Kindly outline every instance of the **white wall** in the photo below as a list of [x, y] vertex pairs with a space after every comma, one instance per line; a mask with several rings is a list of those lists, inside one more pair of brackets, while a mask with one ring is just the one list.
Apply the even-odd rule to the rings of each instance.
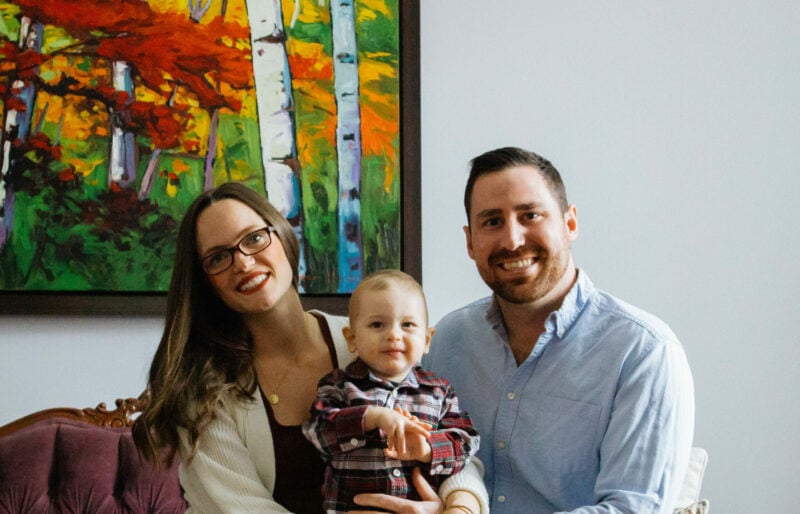
[[574, 248], [577, 263], [589, 273], [595, 284], [666, 319], [684, 343], [695, 376], [697, 406], [696, 443], [709, 449], [710, 459], [703, 490], [716, 513], [797, 512], [798, 466], [800, 459], [800, 332], [797, 328], [800, 249], [800, 209], [796, 203], [800, 182], [800, 6], [794, 1], [551, 2], [439, 0], [422, 3], [423, 276], [434, 319], [485, 291], [470, 260], [452, 249], [464, 246], [462, 194], [468, 160], [484, 150], [510, 144], [531, 148], [552, 160], [565, 177], [571, 201], [578, 206], [581, 234]]
[[[682, 339], [695, 375], [697, 398], [696, 443], [709, 449], [710, 461], [703, 488], [716, 513], [795, 512], [800, 456], [800, 365], [796, 291], [800, 285], [800, 210], [793, 201], [800, 187], [800, 4], [793, 1], [554, 2], [498, 0], [426, 0], [422, 2], [423, 274], [433, 319], [487, 292], [464, 251], [462, 194], [468, 160], [487, 149], [510, 144], [527, 147], [551, 159], [564, 175], [571, 201], [578, 205], [581, 235], [574, 248], [577, 262], [599, 286], [666, 319]], [[139, 392], [160, 332], [161, 320], [0, 317], [0, 424], [37, 409], [60, 405], [86, 406]]]

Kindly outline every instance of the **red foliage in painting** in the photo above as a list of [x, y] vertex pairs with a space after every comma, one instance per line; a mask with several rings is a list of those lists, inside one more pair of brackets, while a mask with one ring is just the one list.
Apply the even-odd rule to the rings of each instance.
[[120, 91], [108, 85], [104, 85], [96, 88], [95, 91], [103, 98], [105, 103], [116, 111], [123, 111], [132, 99], [128, 93], [124, 91]]
[[300, 80], [333, 80], [333, 66], [332, 61], [321, 64], [317, 56], [309, 57], [304, 57], [300, 55], [290, 54], [288, 58], [293, 79]]
[[8, 40], [2, 40], [0, 43], [0, 57], [7, 59], [13, 58], [16, 53], [17, 49], [17, 45]]
[[73, 36], [84, 41], [88, 45], [84, 50], [98, 56], [114, 61], [124, 61], [134, 68], [144, 83], [155, 91], [167, 82], [167, 75], [173, 81], [184, 85], [196, 95], [201, 105], [208, 109], [222, 107], [238, 110], [241, 104], [235, 99], [219, 93], [216, 83], [225, 82], [236, 88], [249, 87], [251, 83], [250, 63], [244, 50], [224, 44], [220, 37], [221, 33], [233, 39], [249, 37], [247, 28], [234, 23], [224, 23], [220, 18], [208, 24], [198, 24], [185, 15], [152, 12], [147, 3], [140, 0], [118, 0], [111, 2], [104, 0], [19, 0], [15, 2], [25, 14], [39, 21], [64, 28]]
[[185, 116], [182, 116], [184, 109], [138, 101], [132, 103], [129, 107], [131, 115], [132, 123], [144, 127], [151, 136], [155, 147], [160, 148], [171, 148], [180, 145], [179, 138], [185, 127]]
[[41, 22], [62, 27], [71, 32], [84, 32], [88, 34], [91, 29], [109, 33], [121, 32], [127, 27], [149, 22], [155, 15], [149, 8], [146, 3], [139, 0], [116, 0], [112, 3], [105, 0], [15, 0], [25, 14]]
[[16, 96], [11, 96], [6, 103], [6, 107], [8, 110], [25, 111], [27, 110], [27, 106], [21, 99]]
[[60, 145], [52, 145], [48, 136], [40, 132], [39, 133], [31, 134], [28, 138], [28, 143], [30, 147], [36, 150], [40, 150], [47, 153], [52, 159], [57, 160], [61, 158], [61, 149]]
[[187, 139], [189, 140], [185, 140], [184, 139], [183, 146], [187, 151], [192, 152], [198, 152], [200, 147], [200, 142], [196, 139]]
[[[117, 239], [119, 234], [127, 231], [140, 229], [140, 222], [144, 217], [157, 211], [157, 205], [148, 201], [139, 201], [137, 191], [128, 187], [121, 187], [113, 182], [110, 190], [99, 194], [100, 206], [94, 207], [88, 204], [84, 207], [83, 218], [90, 221], [97, 227], [91, 231], [101, 240], [110, 240]], [[130, 243], [120, 241], [121, 245], [126, 246]]]
[[71, 181], [76, 179], [75, 168], [70, 166], [62, 171], [58, 175], [60, 181], [65, 182]]
[[18, 76], [20, 79], [29, 80], [35, 77], [37, 68], [43, 61], [41, 54], [33, 50], [25, 50], [16, 54], [15, 58]]
[[13, 67], [16, 59], [17, 49], [18, 48], [15, 44], [8, 40], [0, 39], [0, 71], [4, 71]]

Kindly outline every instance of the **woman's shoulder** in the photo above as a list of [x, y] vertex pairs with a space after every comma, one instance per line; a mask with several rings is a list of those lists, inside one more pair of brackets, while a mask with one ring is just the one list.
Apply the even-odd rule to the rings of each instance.
[[354, 359], [355, 355], [348, 350], [346, 341], [342, 332], [343, 328], [349, 325], [349, 321], [347, 317], [327, 313], [317, 310], [310, 310], [309, 312], [323, 320], [326, 324], [328, 329], [336, 351], [339, 367], [343, 368]]
[[341, 329], [349, 324], [349, 319], [345, 316], [336, 315], [313, 309], [308, 311], [310, 313], [318, 317], [321, 317], [327, 322], [332, 334], [336, 339], [337, 333], [341, 333]]

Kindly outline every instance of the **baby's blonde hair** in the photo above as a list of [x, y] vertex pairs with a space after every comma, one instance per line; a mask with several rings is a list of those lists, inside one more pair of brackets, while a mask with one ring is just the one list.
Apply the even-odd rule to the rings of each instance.
[[423, 301], [425, 320], [426, 324], [428, 320], [428, 315], [427, 304], [424, 292], [419, 282], [410, 275], [402, 271], [394, 269], [384, 269], [372, 273], [362, 280], [353, 292], [349, 301], [349, 316], [351, 323], [357, 313], [356, 308], [361, 295], [367, 291], [384, 291], [394, 285], [402, 285], [406, 286], [413, 291], [419, 294]]

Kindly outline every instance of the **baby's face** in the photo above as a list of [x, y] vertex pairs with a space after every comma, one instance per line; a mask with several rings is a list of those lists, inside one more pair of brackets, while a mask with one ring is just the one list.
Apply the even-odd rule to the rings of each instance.
[[428, 328], [426, 312], [423, 297], [411, 288], [393, 284], [386, 290], [368, 290], [361, 292], [356, 305], [351, 313], [350, 326], [344, 330], [350, 351], [356, 352], [378, 378], [390, 381], [400, 381], [405, 377], [411, 367], [419, 362], [423, 354], [428, 351], [433, 329]]

